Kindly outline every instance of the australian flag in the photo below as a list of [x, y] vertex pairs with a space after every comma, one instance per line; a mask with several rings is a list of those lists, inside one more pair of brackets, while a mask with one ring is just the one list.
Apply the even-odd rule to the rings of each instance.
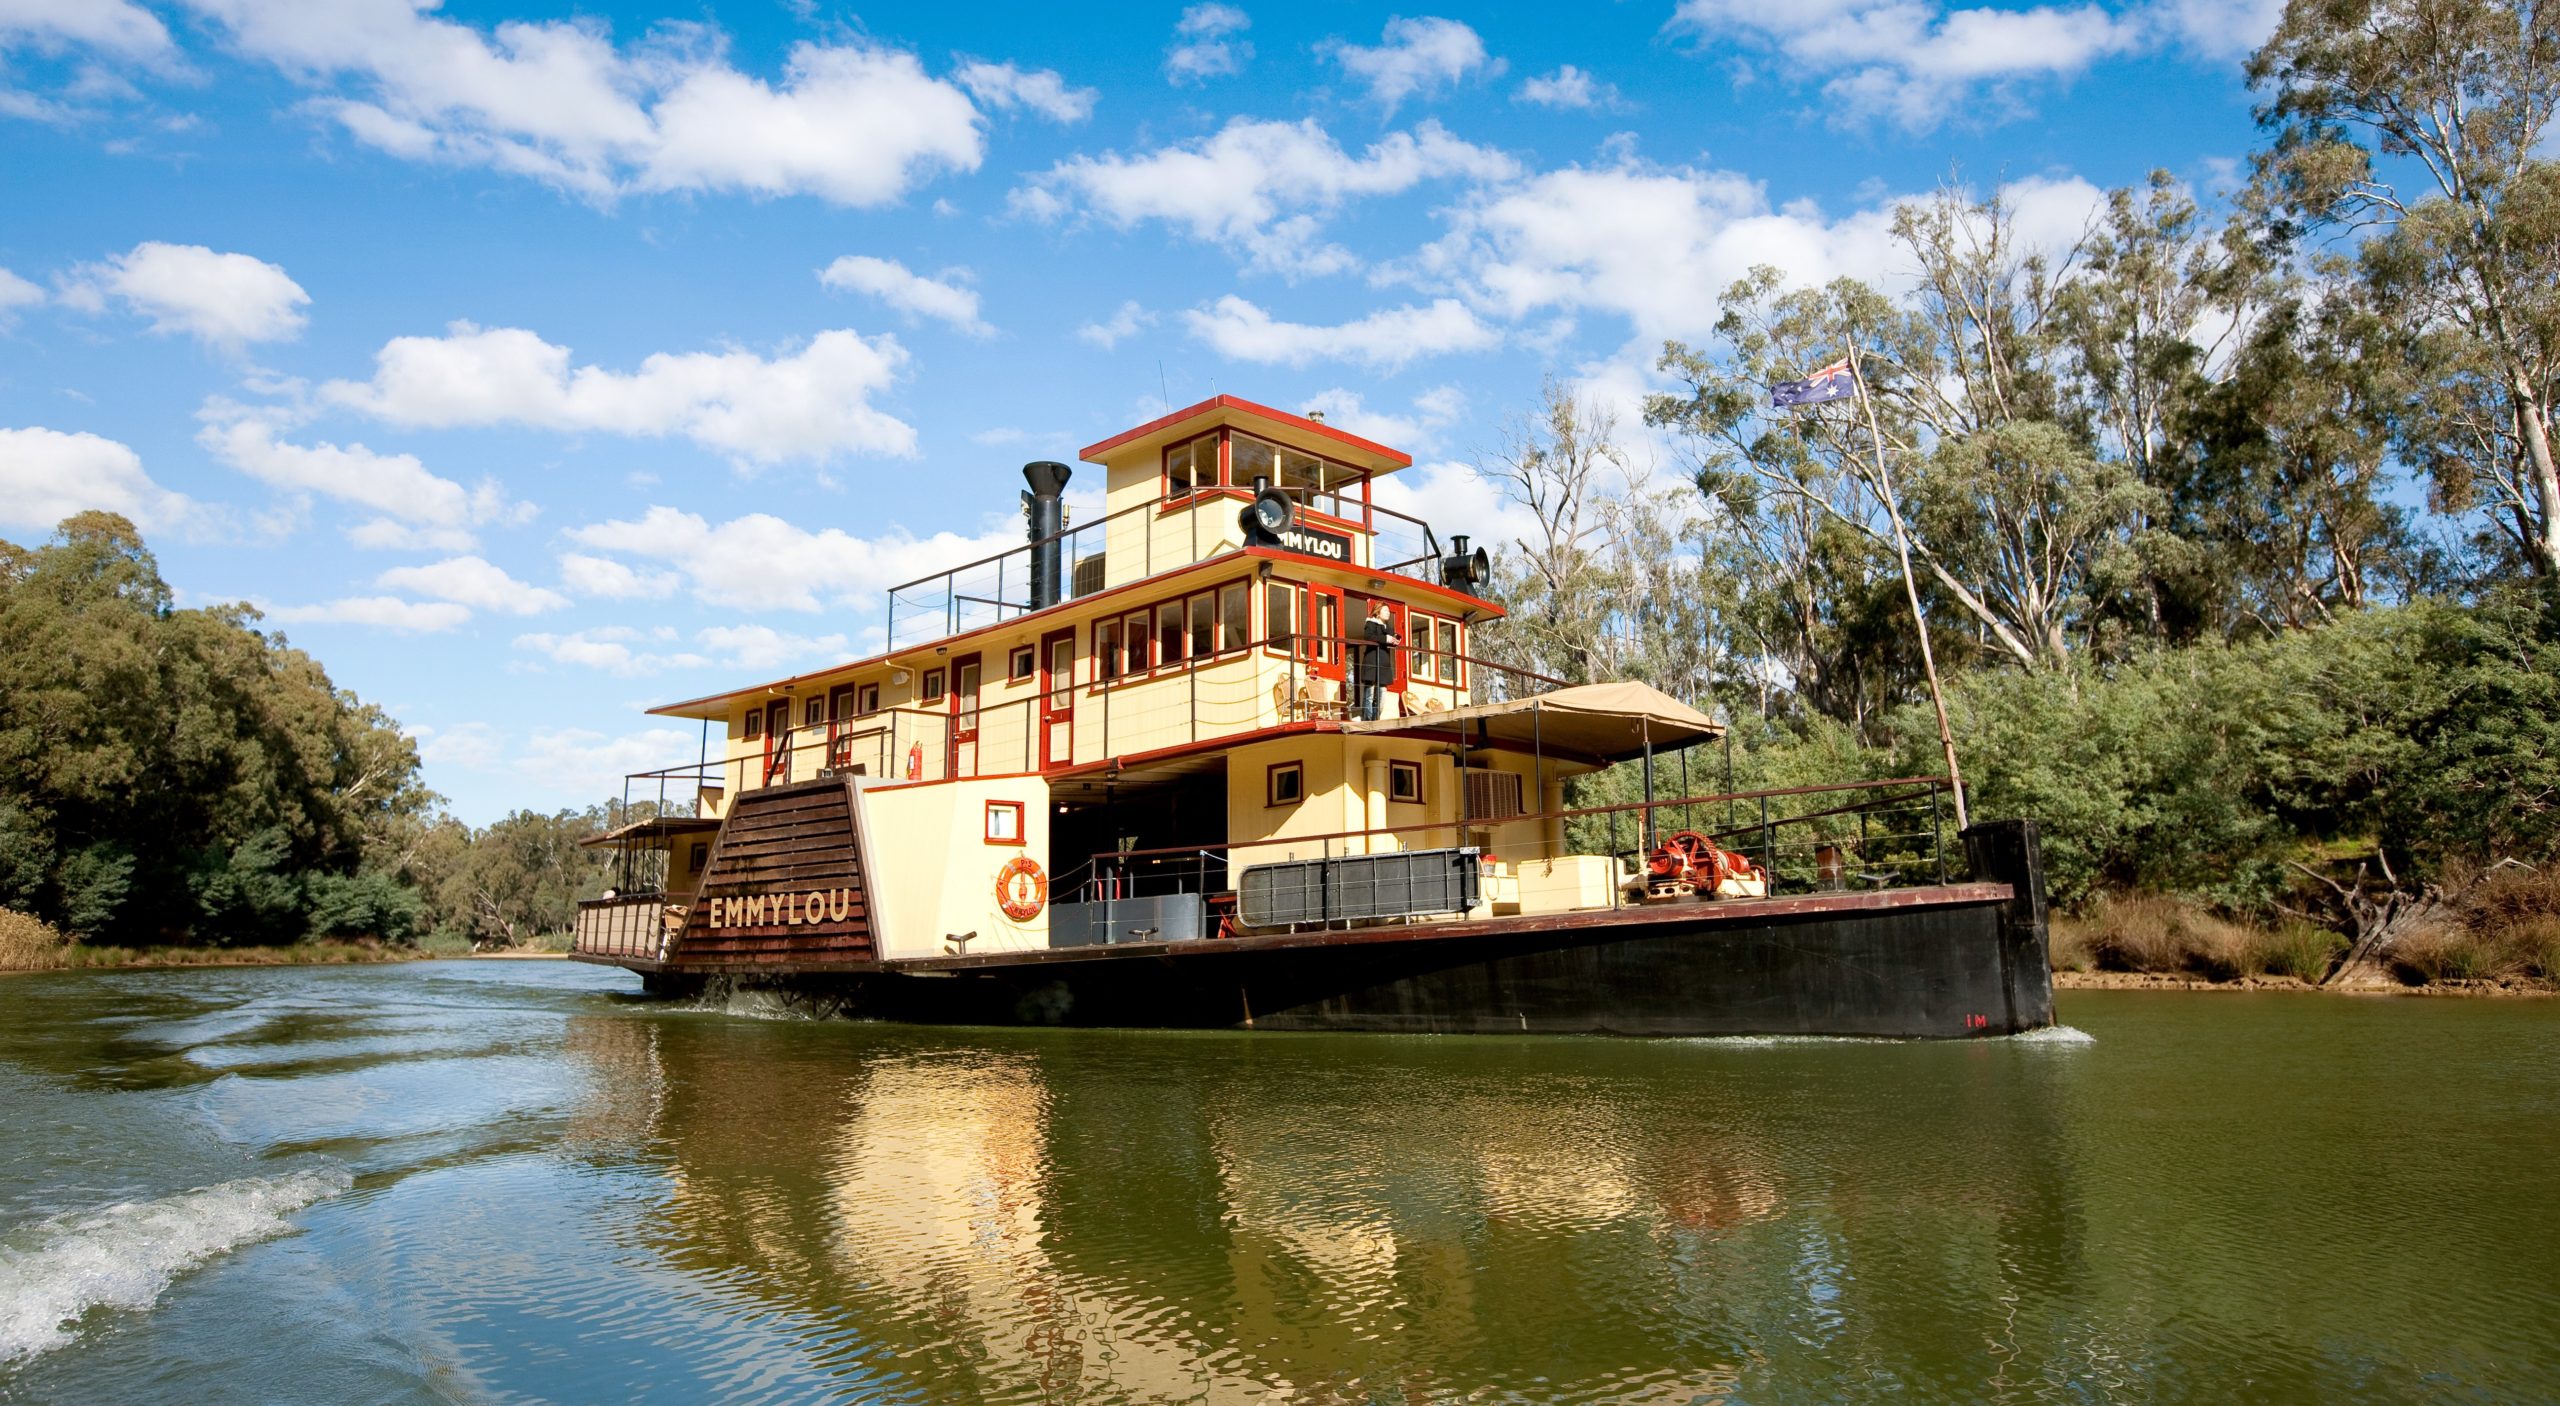
[[1783, 408], [1819, 404], [1848, 398], [1855, 394], [1853, 373], [1848, 360], [1844, 357], [1816, 371], [1805, 379], [1779, 382], [1771, 387], [1773, 408]]

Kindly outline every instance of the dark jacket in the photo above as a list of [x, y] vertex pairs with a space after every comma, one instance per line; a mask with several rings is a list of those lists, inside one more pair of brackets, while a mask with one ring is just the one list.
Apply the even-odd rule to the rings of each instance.
[[1363, 623], [1364, 644], [1358, 664], [1360, 682], [1386, 686], [1392, 684], [1395, 674], [1395, 647], [1402, 642], [1388, 622], [1372, 618]]

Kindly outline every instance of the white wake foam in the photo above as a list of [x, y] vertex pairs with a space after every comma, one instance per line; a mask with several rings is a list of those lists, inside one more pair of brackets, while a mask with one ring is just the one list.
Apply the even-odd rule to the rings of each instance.
[[2018, 1043], [2068, 1045], [2090, 1045], [2096, 1043], [2094, 1036], [2076, 1028], [2064, 1025], [2053, 1025], [2004, 1037]]
[[29, 1248], [0, 1247], [0, 1366], [68, 1344], [77, 1320], [95, 1308], [148, 1309], [177, 1276], [238, 1247], [283, 1232], [288, 1214], [348, 1189], [351, 1179], [342, 1168], [237, 1180], [145, 1202], [131, 1202], [55, 1217], [10, 1238]]

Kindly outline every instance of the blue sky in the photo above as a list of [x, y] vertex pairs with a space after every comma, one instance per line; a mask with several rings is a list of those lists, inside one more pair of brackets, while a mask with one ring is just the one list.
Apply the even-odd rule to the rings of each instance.
[[1893, 273], [1883, 234], [1893, 200], [1949, 181], [2008, 186], [2031, 232], [2067, 241], [2100, 191], [2164, 167], [2204, 192], [2228, 182], [2255, 142], [2240, 62], [2273, 18], [2264, 2], [1953, 6], [1922, 0], [1695, 1], [1393, 10], [1343, 4], [846, 7], [796, 0], [702, 6], [316, 0], [0, 0], [0, 536], [32, 543], [71, 510], [107, 506], [141, 521], [184, 604], [242, 600], [419, 734], [431, 782], [466, 820], [599, 799], [625, 770], [691, 759], [695, 734], [640, 716], [646, 705], [871, 652], [886, 586], [1018, 540], [1017, 470], [1220, 390], [1304, 410], [1413, 452], [1407, 488], [1438, 520], [1498, 537], [1509, 518], [1469, 465], [1553, 373], [1632, 413], [1663, 338], [1704, 335], [1722, 287], [1760, 261], [1804, 279]]

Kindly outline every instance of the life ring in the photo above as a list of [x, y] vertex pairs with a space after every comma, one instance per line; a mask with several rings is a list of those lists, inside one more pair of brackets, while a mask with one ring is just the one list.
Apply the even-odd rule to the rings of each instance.
[[920, 743], [912, 744], [906, 760], [905, 774], [908, 781], [916, 781], [921, 778], [922, 764], [922, 752]]
[[1047, 894], [1046, 876], [1037, 861], [1027, 856], [1019, 856], [1007, 862], [1000, 870], [994, 885], [1000, 909], [1007, 918], [1017, 922], [1026, 922], [1039, 915], [1045, 905]]

